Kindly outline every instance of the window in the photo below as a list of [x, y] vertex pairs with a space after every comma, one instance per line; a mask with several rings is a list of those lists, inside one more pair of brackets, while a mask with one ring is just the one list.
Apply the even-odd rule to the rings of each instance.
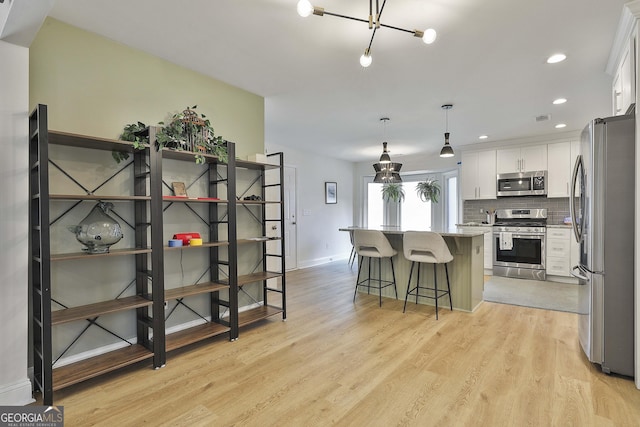
[[445, 224], [446, 228], [453, 228], [458, 221], [458, 199], [457, 178], [457, 174], [445, 175], [445, 184], [443, 198], [446, 198], [445, 201], [446, 223]]
[[[457, 222], [459, 204], [457, 171], [443, 173], [404, 175], [402, 185], [406, 196], [401, 204], [387, 203], [382, 199], [381, 192], [383, 184], [372, 182], [373, 177], [364, 177], [365, 196], [363, 206], [364, 213], [363, 218], [365, 226], [375, 228], [384, 225], [398, 225], [404, 230], [444, 229], [454, 227]], [[423, 202], [416, 193], [416, 184], [427, 179], [436, 179], [441, 188], [439, 203]]]
[[400, 208], [401, 210], [401, 220], [400, 224], [404, 230], [424, 230], [432, 226], [432, 203], [422, 201], [416, 193], [416, 185], [419, 181], [406, 181], [402, 183], [405, 193], [405, 199]]
[[378, 227], [385, 224], [384, 211], [384, 202], [382, 198], [381, 191], [383, 184], [370, 182], [367, 185], [367, 227]]

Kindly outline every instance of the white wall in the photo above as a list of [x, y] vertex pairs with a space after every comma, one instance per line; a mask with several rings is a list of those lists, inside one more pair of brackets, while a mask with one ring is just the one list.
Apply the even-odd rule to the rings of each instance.
[[[265, 147], [267, 153], [283, 152], [285, 165], [295, 167], [297, 174], [296, 180], [297, 194], [297, 244], [298, 268], [304, 268], [348, 257], [351, 250], [348, 232], [339, 232], [338, 228], [352, 225], [354, 200], [354, 164], [350, 162], [314, 154], [266, 142]], [[324, 185], [326, 181], [337, 182], [338, 204], [324, 204]]]
[[27, 373], [28, 321], [28, 181], [28, 49], [0, 41], [0, 134], [0, 183], [0, 235], [3, 239], [3, 243], [0, 247], [0, 299], [3, 303], [3, 308], [0, 312], [0, 405], [23, 405], [32, 401], [31, 386]]

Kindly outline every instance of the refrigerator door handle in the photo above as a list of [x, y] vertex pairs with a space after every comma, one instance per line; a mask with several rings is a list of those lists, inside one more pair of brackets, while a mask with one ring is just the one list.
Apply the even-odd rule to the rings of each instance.
[[[582, 230], [578, 230], [576, 207], [576, 199], [575, 197], [576, 187], [579, 170], [582, 165], [582, 155], [578, 155], [576, 159], [572, 176], [571, 185], [571, 191], [569, 195], [570, 199], [570, 214], [572, 222], [572, 226], [576, 240], [579, 244], [581, 242], [582, 234]], [[584, 194], [579, 194], [580, 198], [584, 197]]]
[[[570, 273], [573, 277], [586, 281], [588, 281], [589, 280], [587, 276], [582, 274], [579, 274], [582, 273], [584, 271], [582, 266], [581, 265], [577, 265], [573, 267]], [[577, 273], [575, 272], [577, 271], [580, 273]]]
[[604, 271], [593, 271], [583, 265], [580, 265], [580, 270], [584, 272], [587, 272], [593, 275], [603, 275], [605, 274]]

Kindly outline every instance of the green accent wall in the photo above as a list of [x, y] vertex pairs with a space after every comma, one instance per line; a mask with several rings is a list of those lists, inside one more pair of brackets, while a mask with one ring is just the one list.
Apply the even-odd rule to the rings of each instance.
[[197, 112], [204, 114], [210, 119], [216, 134], [236, 143], [236, 156], [246, 159], [247, 154], [264, 153], [264, 98], [159, 58], [47, 17], [30, 48], [29, 106], [33, 108], [38, 104], [48, 104], [50, 129], [107, 138], [117, 138], [125, 124], [141, 121], [148, 125], [155, 125], [160, 121], [164, 121], [172, 114], [197, 104]]

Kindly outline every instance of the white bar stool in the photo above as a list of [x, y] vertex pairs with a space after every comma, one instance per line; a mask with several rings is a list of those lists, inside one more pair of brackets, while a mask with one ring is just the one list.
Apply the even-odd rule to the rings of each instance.
[[[396, 299], [398, 298], [393, 260], [392, 257], [397, 254], [396, 250], [392, 248], [387, 238], [381, 231], [375, 230], [354, 230], [354, 246], [359, 258], [359, 264], [357, 280], [353, 299], [354, 303], [359, 286], [366, 286], [369, 294], [372, 281], [378, 283], [379, 297], [379, 305], [382, 306], [382, 289], [389, 286], [393, 286], [396, 294]], [[393, 281], [382, 280], [381, 267], [382, 258], [388, 258], [391, 265], [392, 275]], [[362, 268], [364, 258], [368, 258], [368, 277], [360, 282], [360, 275]], [[371, 278], [371, 260], [378, 258], [378, 278]]]
[[[435, 299], [436, 317], [438, 320], [438, 299], [445, 295], [449, 295], [450, 308], [452, 311], [452, 305], [449, 278], [447, 265], [453, 258], [446, 243], [440, 234], [433, 232], [425, 232], [409, 231], [404, 233], [403, 242], [403, 250], [404, 256], [407, 260], [412, 261], [405, 299], [403, 314], [406, 310], [407, 300], [409, 295], [416, 295], [416, 305], [419, 297]], [[420, 266], [427, 263], [433, 264], [434, 274], [434, 287], [432, 288], [420, 284]], [[444, 264], [447, 282], [447, 290], [439, 290], [437, 280], [437, 264]], [[415, 263], [418, 263], [416, 284], [415, 288], [411, 288], [411, 281]], [[421, 290], [430, 291], [427, 293], [420, 293]]]

